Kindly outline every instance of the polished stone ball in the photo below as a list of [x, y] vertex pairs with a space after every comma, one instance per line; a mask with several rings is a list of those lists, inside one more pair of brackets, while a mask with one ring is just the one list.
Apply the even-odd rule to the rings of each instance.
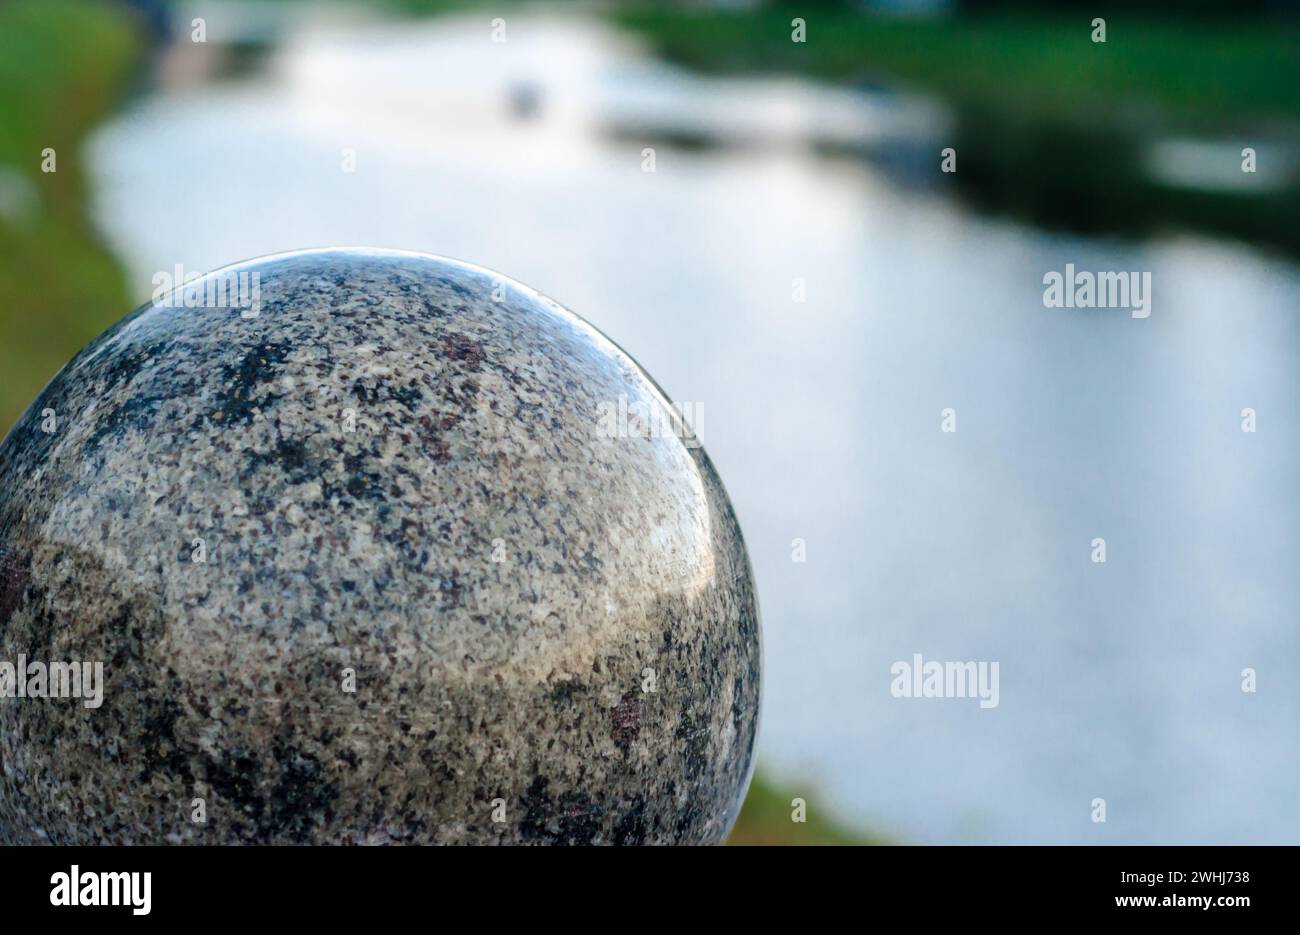
[[96, 339], [55, 377], [0, 445], [0, 838], [5, 843], [689, 843], [721, 841], [733, 825], [750, 773], [758, 707], [761, 638], [753, 582], [739, 527], [718, 476], [683, 416], [632, 359], [580, 318], [511, 280], [453, 261], [402, 252], [330, 249], [273, 256], [221, 270], [149, 303]]

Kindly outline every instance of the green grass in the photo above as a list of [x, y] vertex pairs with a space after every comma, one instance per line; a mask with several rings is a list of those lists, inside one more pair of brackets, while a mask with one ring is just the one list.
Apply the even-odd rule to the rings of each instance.
[[1038, 15], [908, 19], [874, 17], [841, 10], [811, 9], [801, 14], [807, 22], [807, 42], [791, 42], [792, 8], [749, 11], [686, 10], [647, 6], [618, 9], [611, 14], [619, 24], [644, 36], [659, 54], [698, 69], [717, 72], [786, 71], [835, 80], [885, 79], [937, 93], [957, 102], [1046, 117], [1143, 113], [1150, 107], [1189, 121], [1260, 118], [1300, 120], [1300, 29], [1263, 20], [1203, 20], [1107, 18], [1107, 43], [1092, 43], [1089, 16]]
[[[86, 185], [80, 146], [86, 133], [121, 98], [138, 55], [138, 42], [131, 20], [116, 6], [70, 0], [24, 0], [0, 5], [0, 171], [19, 174], [35, 189], [35, 210], [20, 218], [0, 216], [0, 433], [5, 432], [44, 384], [79, 347], [131, 309], [122, 271], [91, 230], [85, 212]], [[42, 151], [51, 146], [56, 152], [57, 172], [41, 172]]]
[[[884, 845], [892, 842], [840, 824], [828, 815], [814, 791], [776, 787], [760, 773], [755, 775], [735, 827], [727, 843], [731, 845]], [[797, 796], [806, 800], [805, 822], [792, 821], [794, 809], [792, 802]]]

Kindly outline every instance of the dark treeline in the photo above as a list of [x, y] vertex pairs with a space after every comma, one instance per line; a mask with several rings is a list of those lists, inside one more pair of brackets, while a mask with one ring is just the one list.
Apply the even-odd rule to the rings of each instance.
[[1272, 16], [1300, 16], [1300, 0], [1049, 0], [953, 0], [947, 3], [922, 0], [881, 0], [875, 3], [868, 0], [771, 0], [770, 6], [805, 10], [828, 9], [900, 13], [913, 9], [922, 10], [946, 9], [954, 13], [1022, 13], [1040, 15], [1056, 12], [1064, 15], [1085, 14], [1092, 16], [1194, 16], [1248, 18]]

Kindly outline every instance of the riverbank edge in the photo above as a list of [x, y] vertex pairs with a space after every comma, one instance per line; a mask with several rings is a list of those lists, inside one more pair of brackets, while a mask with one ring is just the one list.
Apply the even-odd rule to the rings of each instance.
[[123, 268], [94, 228], [88, 214], [89, 188], [82, 149], [88, 134], [123, 101], [143, 61], [143, 44], [133, 17], [126, 8], [81, 0], [21, 0], [0, 7], [0, 166], [6, 175], [11, 211], [0, 218], [0, 332], [0, 432], [7, 433], [27, 405], [74, 352], [133, 307]]

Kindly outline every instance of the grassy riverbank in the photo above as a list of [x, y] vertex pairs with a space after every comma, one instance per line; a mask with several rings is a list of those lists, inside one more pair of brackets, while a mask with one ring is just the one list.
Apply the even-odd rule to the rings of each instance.
[[[1300, 26], [1294, 18], [1108, 16], [1106, 43], [1091, 41], [1091, 15], [1067, 18], [1024, 10], [1015, 15], [906, 19], [872, 16], [846, 9], [814, 8], [805, 11], [806, 43], [791, 42], [793, 7], [728, 10], [665, 8], [639, 5], [610, 12], [616, 23], [641, 36], [658, 55], [700, 71], [732, 73], [794, 73], [843, 84], [877, 85], [932, 95], [948, 105], [954, 124], [939, 145], [952, 146], [959, 155], [957, 172], [941, 180], [960, 198], [981, 210], [1049, 228], [1103, 236], [1148, 237], [1167, 230], [1203, 231], [1300, 256], [1300, 227], [1293, 221], [1300, 209], [1300, 94]], [[1224, 173], [1233, 174], [1242, 147], [1259, 147], [1278, 156], [1263, 167], [1273, 175], [1245, 176], [1241, 185], [1200, 187], [1152, 175], [1150, 154], [1153, 141], [1187, 137], [1219, 143]]]
[[[728, 841], [729, 845], [876, 845], [893, 843], [843, 825], [831, 818], [816, 796], [805, 790], [795, 791], [788, 787], [778, 787], [760, 773], [755, 775], [736, 825]], [[805, 822], [794, 822], [792, 818], [795, 797], [805, 798]]]
[[[86, 214], [87, 191], [80, 147], [88, 131], [121, 99], [140, 49], [131, 20], [120, 7], [75, 0], [24, 0], [0, 5], [0, 195], [0, 387], [0, 433], [6, 432], [41, 387], [79, 347], [131, 308], [122, 270], [91, 229]], [[43, 150], [54, 149], [56, 172], [42, 172]]]
[[[1293, 91], [1300, 83], [1300, 31], [1291, 20], [1284, 25], [1262, 19], [1231, 20], [1109, 17], [1106, 43], [1092, 43], [1090, 17], [1033, 14], [916, 19], [867, 16], [850, 10], [777, 8], [749, 10], [686, 9], [645, 5], [619, 9], [611, 14], [619, 24], [645, 37], [659, 55], [697, 69], [712, 72], [772, 71], [805, 74], [836, 81], [883, 80], [929, 91], [952, 101], [1014, 113], [1044, 116], [1141, 113], [1154, 107], [1179, 118], [1220, 123], [1224, 117], [1300, 120], [1300, 97]], [[796, 14], [807, 20], [806, 43], [792, 42], [790, 22]]]

